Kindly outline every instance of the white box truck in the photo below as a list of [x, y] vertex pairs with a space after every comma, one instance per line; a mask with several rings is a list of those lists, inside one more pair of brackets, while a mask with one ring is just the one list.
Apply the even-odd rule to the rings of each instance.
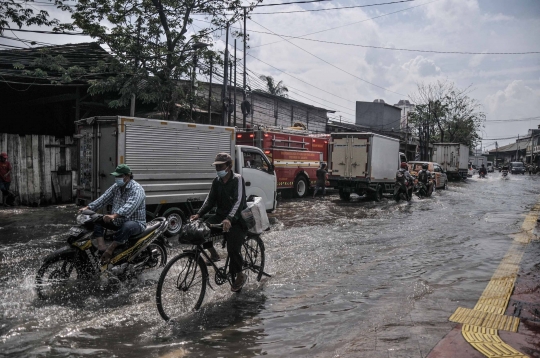
[[352, 192], [361, 195], [367, 194], [378, 202], [384, 193], [393, 194], [396, 174], [401, 162], [406, 160], [405, 155], [399, 152], [399, 140], [373, 133], [332, 133], [329, 150], [329, 179], [331, 186], [339, 190], [340, 198], [348, 201]]
[[[215, 169], [211, 164], [218, 152], [229, 152], [234, 160], [234, 170], [242, 175], [245, 181], [247, 197], [256, 196], [261, 197], [268, 212], [276, 208], [276, 186], [277, 182], [273, 166], [262, 150], [254, 147], [235, 145], [235, 129], [230, 127], [213, 126], [189, 123], [116, 116], [110, 117], [92, 117], [76, 121], [78, 132], [75, 136], [79, 140], [80, 165], [79, 182], [76, 187], [78, 204], [85, 205], [97, 198], [115, 182], [111, 174], [118, 164], [124, 163], [130, 166], [136, 181], [142, 185], [146, 193], [147, 219], [163, 215], [169, 222], [168, 237], [179, 232], [183, 224], [202, 204], [206, 198], [216, 173]], [[247, 168], [243, 163], [256, 157], [264, 164], [258, 168]]]
[[467, 179], [469, 155], [469, 148], [463, 144], [455, 143], [435, 143], [433, 146], [433, 150], [432, 161], [440, 164], [444, 172], [446, 173], [449, 180], [458, 180]]

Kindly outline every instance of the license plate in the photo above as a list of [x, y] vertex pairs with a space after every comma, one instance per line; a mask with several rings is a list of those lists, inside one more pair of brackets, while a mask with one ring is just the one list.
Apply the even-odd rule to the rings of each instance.
[[71, 227], [69, 231], [69, 235], [74, 236], [78, 236], [84, 229], [79, 227]]

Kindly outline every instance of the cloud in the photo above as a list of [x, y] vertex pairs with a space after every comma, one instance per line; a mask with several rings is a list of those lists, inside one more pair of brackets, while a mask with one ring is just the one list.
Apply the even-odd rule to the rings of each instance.
[[423, 77], [435, 76], [441, 74], [441, 69], [435, 65], [434, 61], [423, 57], [424, 56], [418, 56], [415, 58], [410, 60], [401, 66], [411, 74], [416, 75]]
[[526, 86], [523, 80], [513, 80], [504, 90], [500, 90], [493, 94], [486, 97], [486, 103], [491, 113], [494, 113], [498, 111], [506, 111], [507, 108], [512, 108], [512, 111], [519, 109], [523, 116], [527, 113], [530, 115], [537, 113], [540, 108], [539, 102], [540, 98], [540, 92], [533, 89], [533, 88]]

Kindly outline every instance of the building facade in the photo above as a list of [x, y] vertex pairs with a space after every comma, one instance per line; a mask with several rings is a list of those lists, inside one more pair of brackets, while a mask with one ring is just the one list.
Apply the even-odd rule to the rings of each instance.
[[372, 102], [356, 101], [356, 124], [359, 125], [368, 127], [373, 130], [385, 131], [398, 130], [400, 129], [401, 114], [402, 110], [400, 108], [387, 104], [381, 99], [377, 99]]

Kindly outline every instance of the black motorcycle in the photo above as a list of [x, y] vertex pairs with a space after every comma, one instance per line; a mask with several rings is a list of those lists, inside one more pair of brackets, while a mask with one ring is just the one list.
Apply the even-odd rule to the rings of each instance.
[[396, 178], [396, 182], [394, 186], [394, 192], [393, 197], [396, 202], [403, 200], [409, 201], [411, 200], [414, 188], [413, 182], [409, 180], [405, 180], [403, 173], [398, 173]]
[[429, 180], [427, 184], [420, 181], [417, 182], [415, 188], [415, 192], [418, 197], [429, 197], [432, 195], [433, 189], [433, 184], [432, 180]]
[[[92, 239], [94, 224], [103, 222], [103, 216], [90, 210], [85, 210], [77, 216], [78, 226], [73, 226], [69, 231], [67, 245], [46, 256], [36, 276], [36, 285], [37, 293], [40, 299], [47, 299], [55, 295], [65, 293], [71, 286], [82, 283], [84, 285], [93, 280], [114, 284], [137, 276], [143, 271], [164, 266], [167, 261], [167, 248], [172, 246], [163, 234], [167, 230], [168, 224], [166, 218], [160, 217], [149, 222], [143, 232], [129, 238], [128, 242], [116, 248], [109, 263], [104, 265], [100, 264], [100, 253]], [[111, 240], [114, 233], [109, 229], [105, 233], [105, 240]]]

